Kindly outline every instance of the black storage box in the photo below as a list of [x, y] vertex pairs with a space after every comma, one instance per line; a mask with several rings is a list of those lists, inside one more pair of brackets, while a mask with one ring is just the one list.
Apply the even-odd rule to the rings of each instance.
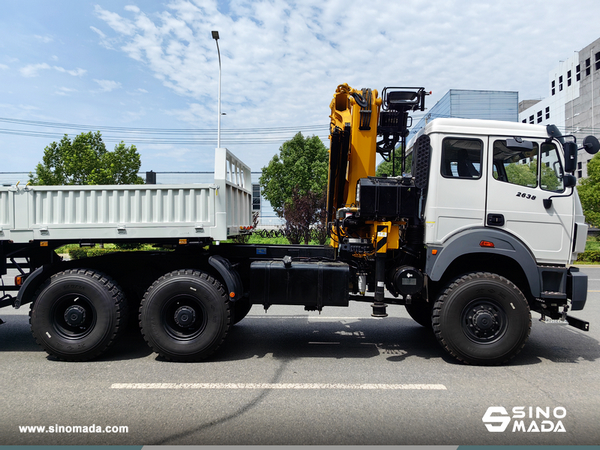
[[317, 261], [313, 262], [292, 261], [288, 268], [281, 259], [273, 261], [256, 261], [251, 263], [251, 283], [250, 300], [252, 304], [271, 305], [275, 304], [296, 305], [303, 305], [319, 309], [323, 306], [348, 306], [349, 276], [349, 267], [346, 263]]
[[379, 177], [370, 177], [359, 179], [359, 191], [360, 217], [366, 219], [385, 219], [389, 220], [402, 218], [415, 217], [418, 213], [418, 189], [411, 185], [402, 185], [400, 179]]

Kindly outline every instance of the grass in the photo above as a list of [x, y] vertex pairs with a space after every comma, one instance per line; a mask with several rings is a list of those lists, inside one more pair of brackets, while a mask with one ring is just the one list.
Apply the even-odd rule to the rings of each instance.
[[[81, 247], [77, 244], [69, 244], [56, 249], [57, 254], [68, 254], [71, 260], [81, 259], [87, 257], [101, 256], [108, 253], [122, 251], [148, 251], [165, 250], [149, 244], [143, 244], [138, 246], [130, 244], [104, 244], [103, 248], [98, 245], [91, 247]], [[270, 245], [289, 245], [288, 239], [284, 237], [268, 238], [264, 238], [257, 235], [251, 235], [246, 242], [247, 244]], [[223, 241], [223, 243], [235, 243], [233, 239]], [[311, 241], [308, 245], [318, 245], [317, 241]]]
[[[284, 237], [266, 238], [261, 237], [257, 235], [252, 234], [245, 243], [249, 244], [270, 245], [291, 245], [288, 239]], [[320, 245], [316, 240], [311, 240], [308, 245]], [[222, 242], [229, 243], [233, 243], [236, 241], [232, 239]]]
[[600, 251], [600, 236], [588, 236], [586, 243], [586, 251]]

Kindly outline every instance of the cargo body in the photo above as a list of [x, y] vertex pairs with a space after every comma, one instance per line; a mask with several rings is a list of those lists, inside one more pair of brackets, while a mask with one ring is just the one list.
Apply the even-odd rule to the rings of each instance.
[[216, 157], [220, 170], [215, 172], [215, 182], [210, 184], [102, 186], [17, 186], [0, 188], [0, 241], [11, 241], [15, 243], [26, 243], [32, 241], [80, 241], [95, 242], [102, 241], [171, 239], [175, 238], [223, 240], [230, 236], [239, 234], [241, 228], [250, 226], [252, 222], [249, 201], [251, 197], [250, 169], [224, 149], [218, 149]]

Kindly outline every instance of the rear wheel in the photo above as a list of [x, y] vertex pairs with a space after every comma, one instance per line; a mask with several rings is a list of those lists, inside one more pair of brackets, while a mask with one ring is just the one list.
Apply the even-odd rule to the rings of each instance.
[[220, 282], [203, 272], [188, 270], [178, 270], [159, 278], [146, 292], [140, 306], [140, 324], [143, 336], [151, 348], [160, 355], [168, 359], [178, 361], [199, 361], [209, 356], [221, 345], [227, 334], [230, 324], [229, 302], [225, 290]]
[[32, 332], [36, 340], [49, 354], [66, 361], [84, 361], [97, 357], [112, 345], [125, 323], [126, 302], [120, 289], [110, 278], [96, 271], [83, 269], [74, 269], [55, 274], [42, 285], [35, 295], [35, 299], [30, 311], [30, 321]]
[[453, 356], [459, 360], [469, 364], [492, 365], [505, 363], [521, 351], [530, 333], [531, 323], [531, 315], [527, 300], [517, 286], [505, 278], [492, 273], [471, 273], [458, 278], [443, 291], [434, 305], [433, 316], [433, 325], [436, 336], [443, 347]]

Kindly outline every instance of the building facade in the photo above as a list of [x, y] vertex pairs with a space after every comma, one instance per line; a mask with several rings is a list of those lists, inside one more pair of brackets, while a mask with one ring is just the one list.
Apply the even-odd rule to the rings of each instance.
[[[561, 61], [549, 74], [548, 78], [549, 96], [541, 100], [525, 100], [519, 104], [519, 120], [524, 123], [547, 124], [555, 124], [563, 134], [576, 136], [579, 146], [586, 135], [600, 136], [600, 38], [573, 54], [566, 61]], [[578, 165], [576, 173], [578, 178], [587, 177], [587, 163], [592, 156], [581, 150], [578, 155]]]
[[465, 118], [508, 121], [517, 122], [519, 118], [518, 107], [519, 103], [518, 98], [518, 92], [506, 91], [469, 90], [451, 89], [438, 101], [416, 125], [412, 127], [407, 142], [430, 121], [436, 118]]

